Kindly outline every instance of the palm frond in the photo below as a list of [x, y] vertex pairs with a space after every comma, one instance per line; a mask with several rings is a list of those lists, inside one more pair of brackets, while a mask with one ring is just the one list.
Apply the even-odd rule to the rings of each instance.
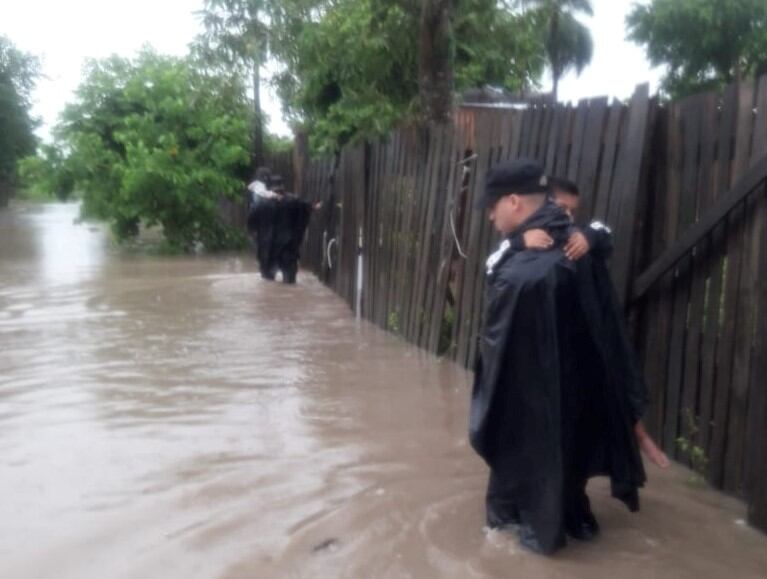
[[593, 42], [591, 34], [588, 28], [570, 14], [563, 14], [558, 21], [556, 30], [550, 32], [546, 42], [546, 48], [551, 66], [553, 70], [562, 73], [570, 68], [575, 68], [579, 74], [591, 61], [593, 54]]

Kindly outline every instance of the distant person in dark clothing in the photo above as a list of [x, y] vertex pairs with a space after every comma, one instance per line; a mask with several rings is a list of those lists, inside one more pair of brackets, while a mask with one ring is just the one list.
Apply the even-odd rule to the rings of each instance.
[[249, 230], [254, 231], [258, 247], [257, 249], [262, 278], [274, 281], [277, 272], [281, 271], [283, 283], [296, 284], [300, 247], [311, 216], [312, 206], [291, 193], [286, 193], [282, 178], [278, 175], [272, 175], [268, 183], [269, 196], [262, 195], [255, 201], [249, 216]]
[[275, 215], [274, 234], [272, 253], [277, 269], [281, 270], [283, 283], [294, 284], [296, 280], [301, 245], [311, 216], [312, 208], [311, 204], [298, 198], [295, 194], [286, 192], [281, 177], [277, 176], [271, 179], [271, 188], [278, 196], [278, 207]]
[[258, 169], [253, 180], [248, 186], [250, 206], [248, 214], [247, 225], [248, 231], [255, 241], [257, 258], [259, 262], [261, 277], [268, 280], [274, 280], [277, 269], [272, 250], [275, 230], [274, 226], [278, 195], [269, 189], [270, 174], [269, 169], [263, 167]]

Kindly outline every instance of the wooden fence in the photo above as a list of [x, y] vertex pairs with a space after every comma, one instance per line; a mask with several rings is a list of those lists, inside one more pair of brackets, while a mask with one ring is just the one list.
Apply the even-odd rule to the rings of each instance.
[[[615, 275], [626, 292], [635, 220], [621, 216], [633, 214], [649, 112], [647, 86], [642, 86], [628, 105], [603, 99], [584, 100], [576, 107], [539, 106], [524, 110], [462, 110], [455, 125], [432, 130], [402, 129], [388, 138], [343, 150], [337, 165], [326, 160], [309, 164], [302, 194], [309, 199], [327, 201], [333, 208], [314, 221], [308, 236], [306, 262], [353, 306], [356, 298], [357, 258], [360, 238], [365, 271], [363, 277], [362, 312], [365, 317], [436, 353], [447, 354], [466, 366], [472, 361], [481, 308], [484, 260], [495, 237], [483, 213], [470, 210], [474, 199], [481, 191], [487, 169], [500, 160], [522, 156], [538, 157], [552, 173], [570, 176], [581, 183], [584, 209], [623, 225], [616, 247], [619, 255]], [[459, 256], [459, 244], [466, 258]]]
[[[430, 351], [470, 366], [475, 356], [476, 337], [481, 320], [485, 259], [496, 240], [486, 216], [471, 209], [489, 167], [501, 160], [525, 156], [539, 159], [551, 175], [567, 176], [577, 182], [582, 192], [580, 221], [595, 217], [613, 226], [616, 245], [611, 267], [616, 287], [625, 304], [653, 397], [647, 422], [668, 453], [701, 469], [713, 485], [749, 499], [751, 521], [767, 530], [767, 387], [759, 382], [766, 364], [767, 315], [757, 315], [767, 296], [767, 252], [758, 252], [763, 240], [765, 163], [760, 156], [767, 147], [767, 79], [758, 83], [728, 88], [723, 94], [707, 93], [662, 107], [641, 85], [627, 104], [602, 98], [583, 100], [575, 106], [538, 104], [517, 110], [461, 109], [453, 126], [431, 129], [401, 129], [387, 138], [344, 149], [337, 160], [299, 161], [303, 197], [326, 202], [308, 232], [304, 263], [369, 320]], [[687, 443], [687, 453], [680, 452], [679, 438]]]
[[[644, 271], [633, 283], [632, 304], [640, 319], [638, 343], [642, 351], [653, 404], [647, 420], [667, 451], [703, 470], [712, 485], [748, 499], [751, 521], [767, 530], [767, 383], [765, 379], [767, 324], [767, 251], [758, 251], [766, 245], [764, 184], [767, 172], [767, 76], [756, 85], [750, 82], [728, 88], [721, 94], [708, 92], [671, 104], [657, 118], [652, 137], [651, 164], [643, 194], [648, 200], [648, 210], [643, 227], [647, 254]], [[689, 440], [698, 457], [694, 460], [679, 451], [678, 438]]]

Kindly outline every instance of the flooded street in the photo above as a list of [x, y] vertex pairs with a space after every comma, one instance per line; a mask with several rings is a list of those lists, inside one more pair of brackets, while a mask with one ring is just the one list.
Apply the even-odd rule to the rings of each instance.
[[513, 537], [483, 531], [485, 467], [469, 448], [466, 433], [470, 376], [454, 364], [443, 362], [366, 323], [357, 323], [344, 303], [305, 272], [293, 288], [261, 281], [248, 257], [162, 257], [127, 255], [112, 248], [101, 226], [74, 224], [78, 206], [53, 204], [0, 210], [0, 578], [106, 579], [277, 578], [450, 578], [767, 578], [767, 536], [744, 525], [745, 509], [737, 500], [687, 484], [689, 472], [677, 466], [665, 471], [649, 466], [641, 513], [633, 515], [612, 498], [603, 480], [589, 486], [604, 534], [594, 544], [575, 544], [551, 560], [520, 551]]

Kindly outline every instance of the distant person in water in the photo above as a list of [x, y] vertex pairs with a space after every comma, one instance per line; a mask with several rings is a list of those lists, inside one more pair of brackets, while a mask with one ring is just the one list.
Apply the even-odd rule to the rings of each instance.
[[289, 284], [296, 283], [300, 248], [311, 217], [312, 205], [292, 193], [286, 192], [281, 176], [274, 176], [270, 182], [272, 191], [277, 195], [278, 208], [275, 216], [273, 248], [274, 263], [282, 275], [283, 282]]
[[282, 176], [272, 175], [268, 181], [267, 192], [259, 194], [255, 200], [249, 216], [249, 230], [255, 232], [258, 256], [262, 279], [275, 280], [277, 272], [281, 273], [283, 282], [287, 284], [296, 284], [300, 248], [312, 213], [312, 205], [293, 194], [286, 192]]
[[260, 268], [262, 279], [273, 280], [275, 276], [276, 268], [272, 254], [272, 248], [274, 236], [274, 226], [277, 194], [271, 191], [269, 183], [271, 176], [270, 169], [261, 166], [256, 172], [252, 181], [247, 187], [249, 194], [249, 207], [247, 223], [247, 228], [256, 245], [256, 253]]

